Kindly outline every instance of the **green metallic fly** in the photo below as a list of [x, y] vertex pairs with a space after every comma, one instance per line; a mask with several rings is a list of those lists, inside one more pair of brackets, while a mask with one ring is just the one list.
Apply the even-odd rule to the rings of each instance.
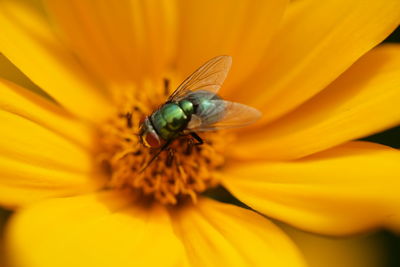
[[149, 116], [145, 118], [143, 122], [140, 126], [139, 136], [142, 143], [148, 148], [161, 148], [147, 164], [142, 170], [146, 169], [161, 152], [167, 149], [174, 140], [182, 136], [191, 135], [198, 143], [195, 145], [200, 145], [204, 142], [195, 132], [199, 132], [240, 127], [253, 123], [261, 116], [261, 112], [254, 108], [238, 103], [223, 100], [217, 94], [227, 75], [231, 67], [232, 59], [230, 56], [219, 56], [210, 60], [203, 65], [182, 82], [180, 86], [172, 93], [164, 104]]

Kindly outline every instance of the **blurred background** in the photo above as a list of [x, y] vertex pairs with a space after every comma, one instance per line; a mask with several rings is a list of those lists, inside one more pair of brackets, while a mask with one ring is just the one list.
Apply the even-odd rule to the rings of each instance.
[[[310, 267], [394, 267], [400, 267], [400, 232], [396, 234], [387, 230], [380, 230], [358, 236], [342, 238], [336, 238], [314, 235], [294, 229], [285, 225], [281, 225], [284, 230], [289, 234], [303, 252]], [[375, 142], [396, 148], [400, 148], [400, 127], [396, 127], [363, 139], [364, 140]], [[12, 212], [0, 208], [0, 266], [3, 253], [1, 253], [1, 242], [4, 236], [4, 229]], [[236, 202], [227, 192], [217, 190], [213, 195], [218, 194], [220, 199], [227, 202]], [[396, 31], [389, 36], [384, 42], [395, 42], [400, 43], [400, 26]]]

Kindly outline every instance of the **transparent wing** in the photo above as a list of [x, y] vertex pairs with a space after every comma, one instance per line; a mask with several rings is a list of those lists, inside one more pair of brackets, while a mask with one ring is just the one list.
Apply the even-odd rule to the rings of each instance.
[[199, 90], [208, 91], [216, 94], [220, 88], [224, 81], [231, 67], [232, 59], [230, 56], [219, 56], [210, 60], [203, 65], [182, 82], [180, 86], [176, 89], [168, 99], [168, 101], [178, 101], [184, 98], [188, 94], [194, 91]]
[[192, 115], [192, 119], [189, 123], [187, 128], [192, 131], [211, 131], [215, 130], [242, 127], [253, 123], [261, 117], [261, 112], [256, 109], [246, 105], [238, 103], [228, 101], [220, 100], [211, 100], [212, 105], [206, 109], [197, 111], [196, 114]]

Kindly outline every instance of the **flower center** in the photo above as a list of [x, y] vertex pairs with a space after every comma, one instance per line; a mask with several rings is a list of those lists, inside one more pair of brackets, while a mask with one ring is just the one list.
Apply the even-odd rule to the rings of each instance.
[[[146, 101], [142, 96], [130, 97], [125, 99], [116, 114], [102, 125], [100, 131], [101, 152], [99, 156], [111, 171], [108, 187], [122, 189], [127, 187], [151, 197], [164, 204], [175, 204], [186, 198], [191, 198], [194, 203], [198, 194], [209, 188], [216, 186], [220, 182], [212, 175], [215, 170], [222, 167], [224, 163], [224, 152], [231, 139], [231, 135], [219, 132], [198, 133], [205, 142], [201, 145], [196, 145], [196, 141], [190, 136], [182, 136], [174, 140], [166, 150], [161, 152], [158, 156], [150, 165], [146, 166], [152, 158], [160, 149], [154, 149], [146, 147], [141, 143], [138, 134], [140, 125], [144, 118], [152, 113], [162, 102], [154, 105], [153, 101]], [[155, 99], [165, 98], [160, 96]]]

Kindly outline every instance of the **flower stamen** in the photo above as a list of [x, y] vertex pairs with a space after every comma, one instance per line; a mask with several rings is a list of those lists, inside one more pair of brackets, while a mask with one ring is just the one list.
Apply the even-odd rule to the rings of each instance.
[[[107, 164], [111, 172], [108, 186], [112, 188], [124, 188], [128, 187], [150, 196], [164, 204], [177, 204], [180, 199], [189, 198], [196, 203], [197, 195], [207, 189], [218, 185], [218, 181], [213, 175], [213, 171], [223, 166], [225, 160], [223, 153], [229, 141], [226, 135], [219, 132], [201, 133], [205, 143], [197, 146], [191, 136], [183, 136], [173, 141], [167, 150], [162, 152], [146, 169], [142, 170], [159, 149], [149, 149], [140, 143], [138, 133], [139, 126], [144, 117], [148, 115], [139, 104], [123, 105], [127, 108], [120, 111], [112, 118], [103, 124], [100, 130], [100, 139], [102, 146], [100, 155], [103, 162]], [[141, 101], [131, 101], [136, 104]]]

